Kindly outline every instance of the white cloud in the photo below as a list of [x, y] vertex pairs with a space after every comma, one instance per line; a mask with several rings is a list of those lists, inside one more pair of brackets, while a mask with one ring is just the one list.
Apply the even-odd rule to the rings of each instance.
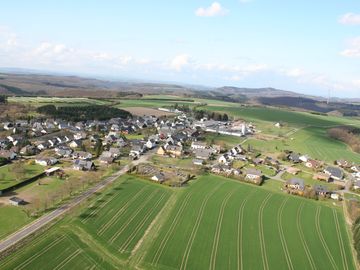
[[304, 70], [303, 70], [299, 68], [295, 68], [291, 69], [285, 71], [286, 76], [291, 77], [299, 77], [305, 74]]
[[360, 25], [360, 14], [349, 13], [345, 13], [347, 14], [342, 15], [339, 20], [340, 23], [346, 25]]
[[173, 69], [177, 71], [181, 71], [184, 67], [189, 65], [190, 57], [188, 54], [181, 54], [176, 56], [171, 60], [170, 67], [172, 69]]
[[356, 37], [347, 42], [349, 48], [346, 49], [339, 53], [343, 56], [348, 57], [360, 57], [360, 37]]
[[228, 10], [222, 7], [220, 3], [216, 2], [213, 2], [210, 6], [206, 8], [202, 7], [198, 8], [195, 12], [196, 16], [205, 17], [223, 16], [227, 14], [228, 12]]

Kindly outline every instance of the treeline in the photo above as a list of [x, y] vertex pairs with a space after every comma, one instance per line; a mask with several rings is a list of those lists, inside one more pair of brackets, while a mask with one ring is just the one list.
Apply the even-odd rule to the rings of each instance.
[[54, 118], [58, 118], [70, 121], [98, 120], [107, 120], [113, 118], [126, 118], [131, 117], [131, 114], [127, 111], [117, 108], [99, 105], [80, 106], [78, 107], [72, 106], [60, 107], [56, 107], [53, 105], [45, 105], [37, 108], [37, 112], [43, 114], [50, 116]]
[[228, 115], [226, 113], [222, 114], [217, 112], [213, 112], [202, 110], [196, 110], [193, 112], [195, 120], [201, 120], [199, 119], [205, 118], [214, 120], [219, 121], [228, 121], [229, 119]]
[[358, 133], [358, 130], [348, 127], [339, 127], [335, 128], [328, 129], [328, 133], [330, 137], [341, 141], [345, 143], [351, 147], [354, 152], [360, 153], [360, 137]]

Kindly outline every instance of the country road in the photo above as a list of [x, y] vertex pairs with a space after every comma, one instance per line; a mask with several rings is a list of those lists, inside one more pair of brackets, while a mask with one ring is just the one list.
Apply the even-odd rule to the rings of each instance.
[[[0, 253], [6, 250], [20, 241], [42, 228], [49, 223], [62, 215], [88, 198], [95, 193], [112, 183], [120, 176], [126, 173], [129, 169], [129, 165], [126, 165], [125, 167], [108, 177], [91, 188], [82, 193], [74, 198], [68, 203], [63, 205], [47, 214], [44, 215], [9, 236], [0, 242]], [[149, 151], [148, 153], [140, 157], [139, 159], [132, 162], [132, 165], [136, 165], [147, 160], [150, 156], [153, 151]]]

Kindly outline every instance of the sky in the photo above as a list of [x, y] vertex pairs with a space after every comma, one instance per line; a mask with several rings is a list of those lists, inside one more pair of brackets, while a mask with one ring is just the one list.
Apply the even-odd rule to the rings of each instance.
[[157, 0], [153, 1], [137, 0], [43, 0], [2, 0], [0, 11], [0, 67], [13, 67], [125, 79], [172, 82], [210, 86], [271, 87], [308, 94], [327, 96], [329, 91], [331, 96], [360, 98], [360, 0], [299, 0], [295, 1], [281, 0], [191, 0]]

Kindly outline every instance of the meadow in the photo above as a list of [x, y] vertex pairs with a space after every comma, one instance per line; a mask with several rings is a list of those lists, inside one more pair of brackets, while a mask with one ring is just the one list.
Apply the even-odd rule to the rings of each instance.
[[33, 164], [29, 164], [11, 163], [12, 164], [5, 165], [0, 167], [0, 190], [3, 189], [10, 187], [30, 178], [44, 171], [44, 167], [40, 165]]
[[79, 210], [77, 214], [63, 220], [44, 234], [35, 238], [29, 245], [19, 250], [0, 263], [0, 269], [167, 269], [355, 269], [347, 230], [341, 208], [315, 201], [296, 197], [212, 175], [205, 175], [192, 182], [188, 187], [180, 189], [171, 189], [126, 175], [120, 178], [115, 185], [95, 198], [89, 206]]

